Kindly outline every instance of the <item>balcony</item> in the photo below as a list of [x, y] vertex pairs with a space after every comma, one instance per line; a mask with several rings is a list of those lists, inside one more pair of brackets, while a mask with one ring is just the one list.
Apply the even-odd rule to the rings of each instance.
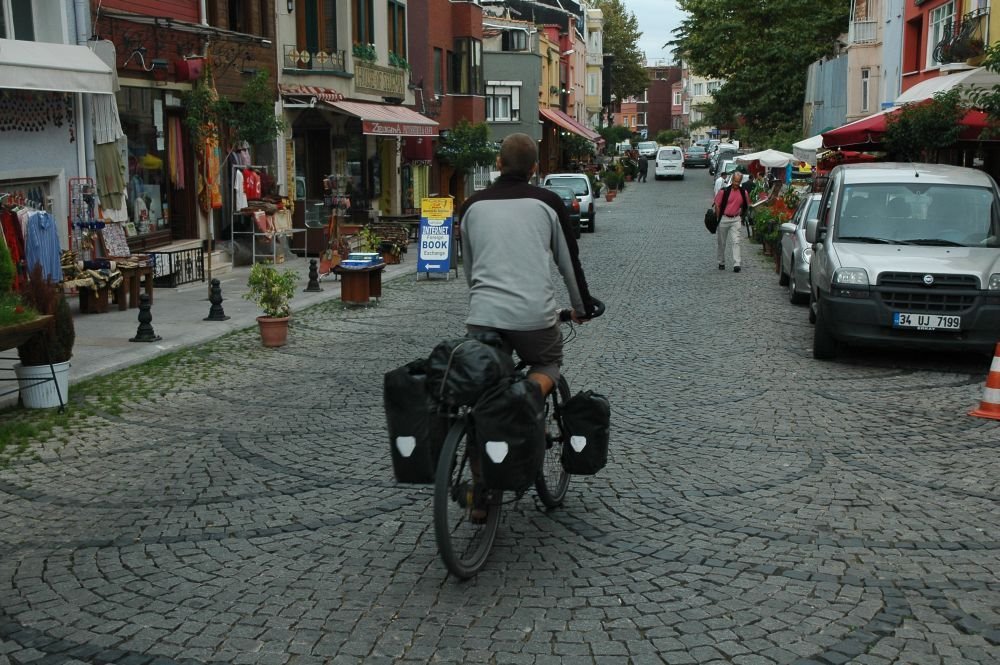
[[865, 19], [866, 20], [855, 20], [850, 23], [848, 37], [848, 43], [852, 45], [869, 44], [877, 43], [877, 21]]
[[282, 65], [285, 71], [308, 72], [319, 72], [342, 73], [346, 71], [345, 60], [345, 52], [341, 50], [322, 51], [324, 50], [310, 51], [304, 48], [300, 49], [294, 45], [285, 45]]

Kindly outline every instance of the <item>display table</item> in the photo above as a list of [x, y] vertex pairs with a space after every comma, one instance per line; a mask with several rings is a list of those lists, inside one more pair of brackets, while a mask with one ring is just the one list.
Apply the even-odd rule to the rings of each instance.
[[119, 310], [126, 310], [126, 299], [122, 296], [127, 295], [127, 309], [138, 308], [140, 300], [140, 293], [143, 289], [148, 296], [151, 305], [153, 301], [154, 283], [153, 269], [152, 265], [127, 267], [118, 266], [123, 278], [122, 283], [116, 291], [116, 297]]
[[346, 268], [339, 265], [332, 268], [332, 272], [340, 276], [341, 284], [341, 300], [346, 304], [362, 305], [368, 303], [371, 298], [380, 298], [382, 293], [381, 276], [385, 267], [384, 263], [368, 267], [360, 268]]

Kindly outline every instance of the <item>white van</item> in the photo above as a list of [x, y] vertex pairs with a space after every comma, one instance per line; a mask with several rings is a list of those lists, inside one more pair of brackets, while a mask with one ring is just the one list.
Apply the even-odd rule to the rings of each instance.
[[806, 240], [814, 246], [810, 264], [811, 296], [810, 320], [814, 322], [813, 356], [820, 359], [833, 358], [842, 342], [869, 345], [887, 345], [992, 353], [1000, 330], [1000, 191], [991, 176], [974, 169], [936, 164], [876, 163], [841, 165], [832, 170], [819, 207], [819, 218], [807, 221]]
[[616, 144], [616, 154], [621, 155], [628, 153], [632, 148], [630, 141], [624, 141]]
[[656, 155], [654, 177], [657, 181], [663, 178], [671, 178], [684, 179], [683, 150], [677, 146], [666, 146], [660, 148]]

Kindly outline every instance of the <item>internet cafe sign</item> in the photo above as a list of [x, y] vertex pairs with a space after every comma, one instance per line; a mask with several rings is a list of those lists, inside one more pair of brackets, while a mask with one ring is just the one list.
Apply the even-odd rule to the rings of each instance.
[[355, 87], [370, 90], [394, 97], [405, 97], [406, 90], [405, 73], [404, 69], [382, 67], [356, 60], [354, 62]]

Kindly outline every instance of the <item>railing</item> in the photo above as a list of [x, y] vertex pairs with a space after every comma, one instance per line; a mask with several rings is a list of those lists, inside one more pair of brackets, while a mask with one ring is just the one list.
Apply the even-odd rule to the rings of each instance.
[[852, 44], [867, 44], [877, 42], [877, 21], [866, 19], [861, 20], [852, 21], [849, 27], [848, 43]]
[[205, 281], [205, 273], [204, 250], [200, 247], [188, 249], [160, 252], [149, 252], [155, 257], [154, 276], [154, 285], [172, 288], [180, 285], [197, 281]]
[[306, 49], [300, 49], [294, 45], [284, 45], [283, 70], [321, 71], [340, 72], [346, 71], [344, 50], [332, 50], [326, 51], [322, 50], [310, 51]]
[[989, 8], [981, 8], [968, 13], [961, 17], [960, 21], [947, 26], [945, 30], [945, 37], [935, 46], [933, 54], [935, 62], [944, 64], [962, 62], [983, 54], [986, 42], [986, 29], [988, 24]]

